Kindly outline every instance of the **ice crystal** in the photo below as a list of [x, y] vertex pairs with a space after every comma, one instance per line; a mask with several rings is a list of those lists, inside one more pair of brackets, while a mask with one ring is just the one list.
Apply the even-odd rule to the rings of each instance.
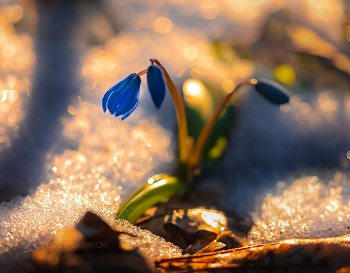
[[[95, 212], [111, 225], [114, 223], [114, 217], [123, 196], [127, 196], [148, 178], [153, 172], [154, 167], [172, 159], [172, 155], [169, 150], [171, 134], [163, 129], [153, 119], [141, 120], [134, 125], [119, 121], [108, 115], [104, 115], [98, 107], [92, 104], [82, 103], [80, 107], [70, 108], [74, 115], [73, 119], [65, 122], [64, 134], [80, 141], [81, 147], [77, 150], [66, 150], [63, 154], [53, 156], [48, 165], [52, 174], [52, 178], [49, 183], [40, 185], [34, 194], [21, 201], [2, 204], [0, 208], [0, 272], [22, 272], [30, 267], [31, 251], [38, 248], [51, 239], [53, 235], [62, 229], [75, 226], [87, 210]], [[133, 232], [140, 235], [142, 239], [135, 239], [135, 244], [141, 244], [141, 252], [152, 262], [156, 257], [166, 255], [165, 252], [178, 253], [179, 250], [150, 234], [129, 226], [123, 230]], [[147, 247], [153, 251], [147, 252]]]
[[249, 233], [248, 240], [251, 244], [266, 243], [274, 242], [278, 240], [290, 238], [318, 238], [344, 235], [349, 233], [350, 223], [350, 200], [349, 195], [350, 187], [348, 175], [339, 171], [329, 175], [309, 176], [295, 180], [292, 186], [288, 188], [286, 182], [279, 182], [277, 185], [277, 193], [267, 195], [262, 206], [254, 215], [254, 219], [255, 225]]

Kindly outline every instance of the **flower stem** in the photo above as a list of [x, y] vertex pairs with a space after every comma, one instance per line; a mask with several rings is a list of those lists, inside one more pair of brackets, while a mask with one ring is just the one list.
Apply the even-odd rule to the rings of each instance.
[[244, 81], [239, 83], [234, 89], [234, 90], [225, 97], [224, 97], [220, 103], [216, 108], [213, 114], [209, 120], [206, 123], [202, 129], [197, 139], [195, 146], [193, 147], [191, 155], [189, 161], [189, 165], [193, 168], [197, 167], [199, 165], [202, 155], [205, 146], [216, 123], [226, 106], [226, 105], [233, 94], [237, 90], [242, 86], [251, 85], [253, 84], [253, 80], [248, 80], [250, 81]]
[[172, 97], [175, 104], [178, 127], [179, 147], [179, 159], [181, 164], [186, 168], [186, 165], [188, 165], [188, 160], [190, 151], [189, 150], [189, 144], [188, 131], [187, 122], [184, 104], [180, 94], [174, 84], [165, 68], [161, 64], [157, 59], [152, 59], [152, 61], [161, 67], [167, 85]]
[[142, 71], [136, 74], [139, 76], [140, 76], [147, 73], [148, 71], [148, 69], [144, 69], [146, 70], [142, 70]]

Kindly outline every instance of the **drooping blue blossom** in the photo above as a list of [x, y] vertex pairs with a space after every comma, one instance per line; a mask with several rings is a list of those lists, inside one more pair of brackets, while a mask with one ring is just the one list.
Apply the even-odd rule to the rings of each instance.
[[165, 83], [164, 81], [162, 72], [160, 67], [156, 65], [152, 64], [148, 69], [147, 76], [147, 80], [148, 88], [155, 106], [159, 109], [164, 99], [165, 95]]
[[265, 79], [261, 79], [256, 82], [255, 87], [256, 91], [261, 94], [264, 98], [275, 104], [280, 105], [284, 104], [289, 102], [290, 98], [290, 95], [288, 90], [281, 85], [275, 82]]
[[116, 117], [122, 115], [122, 121], [126, 118], [134, 111], [138, 104], [139, 100], [139, 96], [141, 80], [140, 76], [134, 73], [126, 78], [109, 89], [105, 94], [102, 101], [102, 105], [104, 113], [108, 109], [111, 115], [113, 115]]
[[159, 109], [164, 99], [165, 95], [165, 84], [161, 68], [157, 65], [154, 64], [154, 59], [151, 59], [152, 65], [147, 69], [142, 71], [137, 74], [133, 73], [126, 78], [109, 89], [105, 94], [102, 100], [103, 111], [106, 112], [108, 108], [111, 115], [117, 116], [122, 115], [122, 120], [128, 117], [135, 109], [138, 105], [139, 101], [139, 96], [141, 80], [140, 76], [147, 73], [147, 78], [148, 88], [155, 106]]

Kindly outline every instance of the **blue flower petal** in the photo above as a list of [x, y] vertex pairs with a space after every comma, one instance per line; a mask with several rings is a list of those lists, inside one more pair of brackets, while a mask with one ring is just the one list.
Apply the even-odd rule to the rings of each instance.
[[136, 102], [136, 103], [131, 110], [130, 110], [124, 114], [122, 116], [121, 120], [123, 120], [129, 116], [136, 108], [138, 105], [139, 101]]
[[128, 82], [133, 75], [133, 73], [126, 78], [109, 89], [105, 94], [103, 98], [102, 103], [103, 111], [106, 112], [108, 104], [109, 99], [112, 93], [113, 93], [117, 94]]
[[157, 109], [158, 108], [159, 109], [164, 99], [165, 95], [165, 83], [163, 77], [162, 72], [160, 67], [156, 65], [150, 65], [148, 69], [147, 76], [147, 80], [148, 88], [150, 92], [152, 99]]
[[107, 102], [112, 92], [114, 92], [115, 88], [118, 88], [118, 84], [119, 85], [121, 84], [119, 83], [115, 85], [108, 90], [105, 94], [102, 100], [103, 113], [104, 112], [106, 112], [107, 108]]
[[121, 85], [113, 92], [112, 92], [107, 101], [107, 106], [110, 113], [113, 114], [116, 112], [116, 109], [120, 103], [121, 103], [126, 92], [130, 91], [130, 87], [135, 80], [141, 82], [141, 78], [134, 73], [130, 75], [125, 79], [121, 82], [125, 82]]
[[135, 107], [136, 103], [137, 105], [139, 101], [139, 92], [138, 92], [136, 93], [135, 93], [131, 101], [127, 107], [125, 108], [123, 112], [126, 113], [128, 112]]
[[117, 105], [115, 108], [115, 113], [113, 115], [118, 116], [130, 110], [135, 104], [139, 97], [139, 95], [141, 80], [139, 76], [137, 76], [137, 78], [133, 81], [130, 84], [127, 88], [121, 92], [120, 91], [120, 96], [116, 97], [115, 102]]
[[117, 108], [115, 114], [116, 117], [127, 112], [132, 109], [132, 108], [136, 103], [139, 99], [139, 91], [135, 92], [130, 92], [127, 94], [126, 95], [125, 99]]
[[127, 78], [115, 85], [106, 92], [104, 96], [102, 102], [104, 112], [108, 109], [111, 114], [116, 116], [122, 115], [122, 120], [129, 116], [136, 108], [139, 102], [139, 95], [140, 91], [141, 79], [139, 75], [133, 73], [127, 77]]
[[260, 79], [262, 80], [258, 80], [255, 86], [256, 91], [262, 95], [266, 99], [275, 104], [280, 105], [284, 104], [289, 102], [290, 96], [289, 91], [278, 83], [265, 79]]

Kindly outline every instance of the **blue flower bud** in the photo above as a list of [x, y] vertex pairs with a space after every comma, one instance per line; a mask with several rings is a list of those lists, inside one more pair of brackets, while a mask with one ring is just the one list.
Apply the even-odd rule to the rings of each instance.
[[139, 101], [139, 94], [140, 90], [141, 78], [137, 74], [133, 73], [126, 78], [109, 89], [105, 94], [102, 101], [102, 105], [104, 113], [108, 109], [111, 115], [117, 116], [122, 115], [122, 120], [129, 116], [133, 112], [137, 106]]
[[289, 102], [290, 96], [289, 91], [278, 83], [265, 79], [259, 79], [255, 85], [255, 87], [256, 91], [261, 94], [264, 98], [275, 104], [280, 105], [284, 104]]
[[148, 69], [147, 76], [147, 80], [148, 88], [155, 106], [159, 109], [164, 99], [165, 95], [165, 83], [164, 81], [162, 72], [160, 67], [156, 65], [152, 64]]

